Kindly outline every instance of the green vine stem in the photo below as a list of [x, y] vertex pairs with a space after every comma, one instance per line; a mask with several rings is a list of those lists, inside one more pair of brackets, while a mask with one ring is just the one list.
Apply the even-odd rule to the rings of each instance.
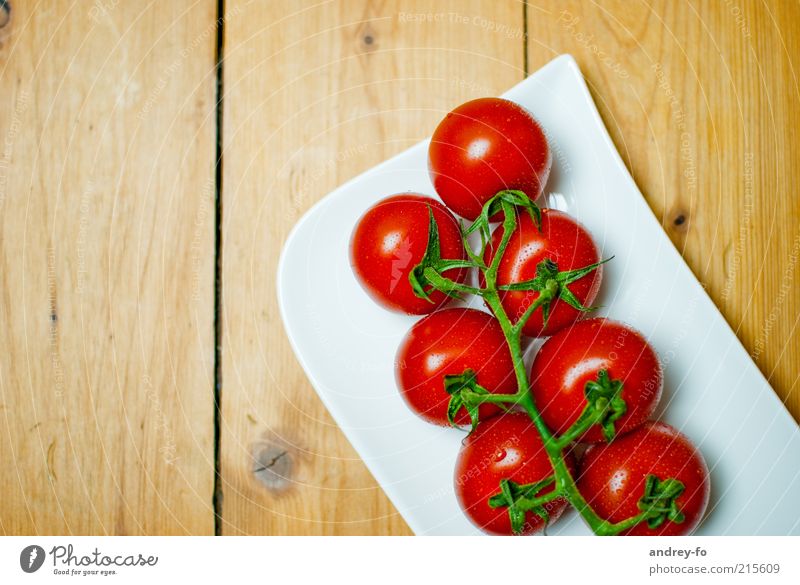
[[610, 523], [598, 516], [577, 488], [576, 482], [566, 463], [565, 451], [571, 442], [562, 441], [550, 431], [533, 401], [526, 368], [524, 363], [521, 342], [521, 329], [512, 324], [500, 301], [497, 291], [486, 290], [482, 296], [497, 318], [506, 337], [511, 354], [518, 386], [518, 392], [513, 401], [522, 406], [536, 427], [541, 437], [547, 454], [553, 467], [556, 481], [556, 490], [559, 495], [563, 495], [578, 512], [596, 535], [615, 535], [641, 522], [643, 518], [635, 517], [618, 524]]
[[[601, 424], [607, 442], [614, 437], [614, 421], [624, 414], [626, 407], [621, 397], [621, 382], [609, 379], [606, 372], [602, 372], [597, 382], [587, 384], [587, 406], [575, 424], [560, 436], [556, 436], [545, 423], [532, 398], [521, 340], [523, 325], [540, 306], [547, 317], [551, 303], [558, 297], [583, 311], [592, 310], [579, 304], [567, 286], [611, 258], [577, 270], [559, 272], [553, 263], [537, 267], [537, 279], [500, 287], [496, 286], [499, 265], [517, 225], [518, 209], [527, 210], [539, 226], [542, 213], [525, 194], [519, 191], [501, 191], [485, 205], [481, 216], [466, 230], [462, 228], [462, 238], [469, 260], [442, 260], [439, 253], [438, 229], [430, 212], [429, 248], [423, 260], [409, 277], [418, 296], [426, 299], [432, 287], [452, 296], [462, 293], [480, 296], [496, 317], [505, 336], [512, 360], [518, 389], [515, 394], [492, 394], [478, 385], [471, 371], [455, 376], [448, 376], [445, 386], [451, 397], [449, 416], [451, 421], [460, 408], [466, 408], [474, 426], [478, 424], [478, 406], [484, 402], [521, 406], [531, 419], [540, 435], [554, 472], [547, 482], [556, 484], [548, 494], [537, 496], [539, 486], [519, 486], [508, 480], [501, 482], [500, 493], [489, 499], [492, 507], [508, 506], [513, 527], [521, 524], [528, 509], [540, 514], [543, 504], [563, 496], [573, 506], [596, 535], [617, 535], [646, 521], [652, 529], [666, 521], [683, 522], [683, 517], [675, 502], [683, 490], [683, 484], [672, 478], [661, 480], [654, 476], [648, 476], [644, 493], [638, 504], [641, 512], [620, 522], [612, 523], [598, 516], [579, 490], [566, 462], [565, 454], [573, 442], [594, 424]], [[537, 290], [539, 294], [516, 323], [512, 323], [501, 302], [501, 293], [507, 290]], [[477, 268], [484, 273], [485, 288], [477, 288], [455, 282], [441, 275], [444, 270], [468, 266]], [[490, 264], [486, 266], [481, 258], [491, 238], [489, 227], [490, 218], [503, 211], [503, 234]], [[476, 231], [481, 234], [481, 250], [476, 253], [470, 246], [466, 236]]]
[[547, 493], [540, 495], [544, 489], [555, 483], [555, 479], [552, 475], [543, 480], [530, 484], [521, 485], [507, 479], [500, 480], [500, 492], [490, 497], [487, 504], [492, 508], [508, 507], [513, 532], [520, 533], [525, 523], [526, 512], [531, 511], [538, 516], [547, 524], [549, 517], [546, 506], [550, 502], [562, 497], [558, 490], [554, 489]]

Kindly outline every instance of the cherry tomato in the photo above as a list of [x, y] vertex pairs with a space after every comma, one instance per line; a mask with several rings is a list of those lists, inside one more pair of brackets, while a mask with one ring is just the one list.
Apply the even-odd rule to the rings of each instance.
[[[519, 213], [517, 227], [513, 233], [499, 265], [496, 284], [503, 285], [527, 281], [537, 276], [537, 266], [545, 259], [554, 261], [561, 272], [585, 267], [599, 261], [599, 253], [589, 233], [575, 220], [565, 213], [550, 209], [543, 209], [540, 230], [527, 212]], [[536, 309], [523, 327], [523, 334], [533, 337], [549, 336], [575, 322], [583, 316], [582, 312], [558, 298], [553, 302], [546, 328], [543, 324], [543, 308]], [[516, 322], [539, 296], [538, 291], [500, 291], [502, 304], [512, 322]], [[570, 284], [568, 288], [583, 306], [590, 307], [596, 297], [602, 278], [602, 265], [592, 272]], [[499, 244], [503, 234], [503, 228], [500, 224], [493, 233], [491, 241], [485, 252], [484, 260], [488, 265], [494, 257], [494, 251]], [[483, 287], [483, 273], [480, 274]]]
[[522, 190], [533, 200], [539, 196], [548, 178], [551, 166], [551, 152], [541, 127], [528, 111], [514, 102], [498, 98], [482, 98], [465, 103], [446, 115], [435, 130], [429, 148], [429, 171], [436, 191], [446, 205], [456, 213], [472, 221], [479, 215], [484, 204], [500, 191], [507, 189]]
[[703, 457], [687, 438], [669, 425], [659, 422], [646, 422], [642, 427], [606, 445], [600, 444], [590, 446], [585, 453], [581, 465], [581, 472], [577, 484], [580, 491], [599, 516], [611, 522], [620, 522], [639, 513], [638, 503], [644, 492], [646, 477], [651, 474], [663, 481], [673, 477], [684, 484], [684, 491], [674, 500], [685, 518], [679, 523], [666, 519], [658, 528], [650, 529], [646, 523], [641, 523], [624, 533], [635, 535], [684, 535], [692, 533], [700, 523], [708, 503], [710, 490], [709, 473]]
[[[403, 396], [410, 408], [424, 419], [435, 424], [448, 425], [447, 410], [450, 396], [445, 390], [444, 381], [445, 375], [461, 375], [468, 369], [473, 371], [478, 384], [493, 393], [512, 394], [517, 390], [513, 364], [505, 338], [499, 324], [493, 316], [478, 310], [462, 308], [452, 308], [435, 312], [418, 321], [410, 330], [401, 344], [396, 358], [396, 380]], [[496, 405], [486, 403], [480, 406], [478, 412], [481, 420], [500, 410]], [[470, 417], [463, 407], [454, 420], [459, 425], [469, 424]]]
[[[613, 422], [617, 437], [638, 427], [653, 414], [661, 395], [663, 378], [660, 364], [656, 353], [640, 333], [621, 323], [601, 318], [593, 318], [581, 321], [556, 333], [545, 342], [536, 356], [531, 369], [531, 380], [533, 397], [546, 423], [554, 433], [562, 434], [576, 421], [587, 404], [585, 389], [587, 382], [597, 381], [600, 370], [605, 370], [611, 380], [622, 381], [621, 398], [626, 402], [626, 412]], [[595, 424], [579, 439], [586, 442], [604, 441], [601, 427]]]
[[[359, 282], [366, 291], [377, 303], [389, 309], [412, 314], [427, 314], [444, 305], [451, 298], [439, 291], [430, 292], [431, 302], [415, 295], [408, 278], [409, 274], [424, 257], [428, 242], [429, 228], [429, 207], [432, 211], [438, 228], [442, 259], [464, 259], [466, 255], [462, 243], [459, 225], [451, 213], [438, 201], [421, 195], [406, 193], [386, 198], [369, 209], [360, 219], [353, 233], [351, 241], [351, 264]], [[444, 272], [443, 276], [462, 283], [467, 277], [466, 269], [452, 269]]]
[[[511, 522], [507, 507], [492, 508], [488, 505], [489, 498], [499, 493], [501, 480], [507, 479], [521, 485], [532, 484], [543, 480], [554, 473], [538, 432], [526, 414], [517, 412], [500, 414], [480, 423], [475, 431], [465, 439], [458, 456], [455, 472], [455, 492], [460, 505], [469, 519], [478, 527], [491, 534], [506, 535], [513, 534]], [[544, 519], [529, 510], [525, 515], [525, 521], [521, 534], [531, 534], [539, 531], [545, 526]], [[551, 521], [556, 521], [567, 506], [566, 498], [560, 497], [544, 505]], [[552, 491], [554, 487], [545, 487], [535, 495], [542, 496]]]

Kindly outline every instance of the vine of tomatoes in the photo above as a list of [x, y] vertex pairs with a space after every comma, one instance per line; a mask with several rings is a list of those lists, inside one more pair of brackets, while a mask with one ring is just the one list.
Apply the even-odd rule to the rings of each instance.
[[[656, 353], [642, 334], [622, 323], [602, 318], [586, 318], [601, 286], [604, 262], [589, 232], [568, 214], [535, 205], [548, 179], [552, 158], [547, 139], [538, 122], [521, 106], [497, 97], [467, 102], [444, 117], [429, 146], [429, 170], [435, 190], [444, 203], [423, 195], [399, 193], [369, 208], [356, 225], [351, 242], [351, 262], [358, 281], [377, 302], [390, 310], [427, 315], [412, 327], [398, 349], [396, 383], [410, 408], [428, 422], [469, 428], [456, 462], [455, 493], [466, 515], [478, 527], [491, 534], [533, 534], [555, 522], [567, 506], [573, 506], [596, 535], [670, 535], [691, 533], [701, 521], [709, 500], [709, 472], [701, 454], [686, 437], [665, 423], [650, 420], [660, 399], [664, 376]], [[526, 337], [547, 337], [529, 368], [522, 357]], [[480, 296], [489, 312], [444, 306], [469, 295]], [[472, 222], [457, 221], [454, 213]]]

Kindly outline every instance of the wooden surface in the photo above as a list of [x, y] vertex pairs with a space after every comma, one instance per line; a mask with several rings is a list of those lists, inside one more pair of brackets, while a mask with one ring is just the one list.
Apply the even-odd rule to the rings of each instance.
[[[522, 78], [523, 47], [520, 39], [509, 52], [503, 37], [485, 37], [480, 29], [454, 24], [426, 27], [398, 22], [398, 12], [427, 9], [409, 2], [369, 3], [356, 10], [351, 2], [325, 3], [304, 11], [293, 8], [297, 3], [289, 1], [264, 4], [228, 2], [228, 13], [241, 9], [226, 23], [223, 244], [223, 411], [222, 422], [223, 534], [321, 533], [326, 534], [407, 534], [408, 530], [323, 407], [293, 357], [280, 320], [275, 293], [275, 275], [280, 248], [291, 227], [314, 202], [342, 182], [423, 139], [451, 105], [470, 98], [502, 91]], [[507, 2], [494, 10], [493, 17], [509, 26], [521, 27], [522, 5]], [[453, 2], [436, 9], [476, 13], [489, 3]], [[254, 476], [253, 469], [267, 466], [281, 453], [286, 453], [272, 467]]]
[[[12, 18], [0, 49], [0, 132], [3, 148], [0, 170], [0, 455], [0, 533], [9, 534], [213, 534], [213, 352], [215, 35], [203, 32], [215, 19], [215, 7], [207, 3], [191, 7], [163, 1], [144, 10], [136, 3], [121, 3], [93, 16], [90, 3], [52, 3], [12, 2]], [[195, 45], [184, 59], [181, 51]]]
[[[210, 2], [69, 4], [14, 2], [12, 21], [0, 29], [0, 258], [1, 262], [0, 459], [7, 471], [0, 480], [0, 531], [4, 533], [214, 533], [214, 365], [220, 390], [217, 531], [223, 534], [406, 534], [407, 528], [316, 397], [288, 347], [277, 310], [274, 278], [279, 250], [293, 223], [332, 188], [427, 136], [444, 112], [470, 98], [499, 94], [557, 55], [568, 51], [578, 60], [616, 145], [665, 229], [796, 419], [800, 419], [800, 293], [800, 195], [800, 157], [796, 135], [800, 120], [800, 4], [780, 1], [685, 2], [589, 1], [315, 2], [225, 0], [221, 180], [214, 184], [216, 4]], [[215, 359], [214, 265], [219, 264], [218, 363]], [[215, 246], [215, 186], [220, 188], [220, 246]]]

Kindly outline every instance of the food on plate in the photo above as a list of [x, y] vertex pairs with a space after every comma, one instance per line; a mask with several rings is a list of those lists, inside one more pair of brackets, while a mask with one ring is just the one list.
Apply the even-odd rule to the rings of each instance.
[[540, 125], [526, 109], [516, 103], [500, 98], [481, 98], [463, 104], [446, 115], [434, 132], [429, 148], [429, 171], [435, 190], [445, 204], [458, 215], [473, 220], [480, 214], [484, 204], [502, 190], [521, 190], [534, 200], [538, 197], [547, 181], [551, 166], [551, 152], [545, 135]]
[[[401, 343], [395, 363], [396, 380], [403, 397], [411, 410], [426, 420], [435, 424], [445, 425], [449, 423], [448, 408], [451, 398], [445, 384], [460, 385], [472, 384], [472, 391], [487, 391], [493, 393], [515, 393], [516, 382], [512, 360], [501, 328], [496, 319], [487, 313], [473, 309], [459, 308], [438, 310], [415, 323]], [[453, 422], [458, 425], [469, 425], [472, 418], [463, 405], [454, 412]], [[473, 415], [485, 418], [499, 410], [495, 404], [483, 403]]]
[[[557, 520], [567, 506], [567, 500], [562, 496], [554, 497], [553, 470], [539, 434], [525, 413], [514, 412], [499, 414], [483, 422], [464, 441], [457, 459], [454, 479], [456, 495], [465, 514], [476, 526], [489, 533], [498, 535], [531, 534], [541, 531], [548, 524]], [[571, 457], [568, 464], [573, 467]]]
[[[517, 225], [499, 262], [497, 281], [502, 305], [513, 322], [517, 322], [543, 293], [551, 298], [535, 309], [523, 326], [523, 334], [533, 337], [549, 336], [580, 319], [591, 306], [599, 290], [602, 278], [602, 267], [598, 250], [589, 232], [568, 214], [552, 209], [542, 209], [540, 226], [528, 213], [519, 213]], [[501, 224], [494, 231], [484, 254], [484, 260], [487, 265], [491, 263], [505, 230]], [[538, 277], [541, 290], [507, 290], [503, 288], [516, 286], [528, 282], [535, 283]], [[559, 277], [559, 273], [566, 273], [592, 267], [576, 279]], [[548, 280], [552, 284], [548, 290]]]
[[[438, 243], [443, 259], [465, 259], [466, 255], [462, 243], [459, 225], [451, 213], [439, 202], [429, 197], [411, 193], [405, 193], [386, 198], [374, 205], [359, 219], [351, 239], [351, 264], [360, 284], [373, 299], [385, 308], [410, 314], [428, 314], [447, 303], [451, 298], [443, 292], [436, 290], [430, 292], [429, 299], [422, 298], [415, 293], [409, 280], [409, 273], [422, 261], [428, 247], [429, 231], [429, 219], [431, 212], [438, 230]], [[443, 273], [446, 277], [462, 283], [467, 277], [467, 270], [463, 268], [454, 268]]]
[[684, 535], [692, 533], [700, 522], [708, 504], [710, 489], [708, 468], [701, 454], [686, 437], [669, 425], [659, 422], [647, 422], [640, 428], [615, 440], [607, 445], [600, 444], [589, 446], [582, 459], [577, 484], [580, 492], [598, 515], [610, 522], [618, 522], [651, 511], [650, 517], [627, 530], [622, 534], [641, 535]]
[[[589, 318], [602, 281], [604, 262], [589, 232], [569, 214], [535, 205], [550, 170], [551, 154], [541, 126], [522, 108], [506, 100], [490, 98], [469, 102], [450, 113], [437, 128], [429, 149], [429, 169], [436, 191], [447, 206], [427, 196], [409, 193], [392, 196], [371, 207], [358, 221], [351, 240], [351, 264], [359, 282], [378, 303], [393, 310], [426, 316], [412, 326], [396, 351], [396, 383], [410, 410], [432, 424], [468, 427], [455, 467], [455, 494], [470, 522], [489, 534], [534, 534], [552, 524], [570, 504], [595, 534], [689, 534], [699, 525], [709, 500], [709, 476], [705, 461], [688, 439], [666, 424], [650, 421], [659, 402], [664, 380], [656, 351], [636, 329], [606, 318]], [[441, 309], [451, 299], [465, 300], [477, 295], [491, 312], [462, 307]], [[527, 366], [525, 356], [530, 348], [523, 337], [548, 337]], [[573, 455], [577, 443], [590, 443], [577, 470]], [[450, 210], [473, 221], [469, 226], [459, 223]]]
[[583, 442], [609, 441], [640, 426], [653, 414], [661, 395], [663, 383], [662, 369], [657, 355], [645, 338], [637, 331], [619, 322], [602, 318], [592, 318], [581, 321], [556, 333], [543, 344], [533, 362], [530, 376], [533, 398], [549, 428], [556, 433], [563, 434], [576, 422], [587, 407], [600, 401], [611, 402], [611, 407], [603, 421], [594, 424], [575, 438]]

